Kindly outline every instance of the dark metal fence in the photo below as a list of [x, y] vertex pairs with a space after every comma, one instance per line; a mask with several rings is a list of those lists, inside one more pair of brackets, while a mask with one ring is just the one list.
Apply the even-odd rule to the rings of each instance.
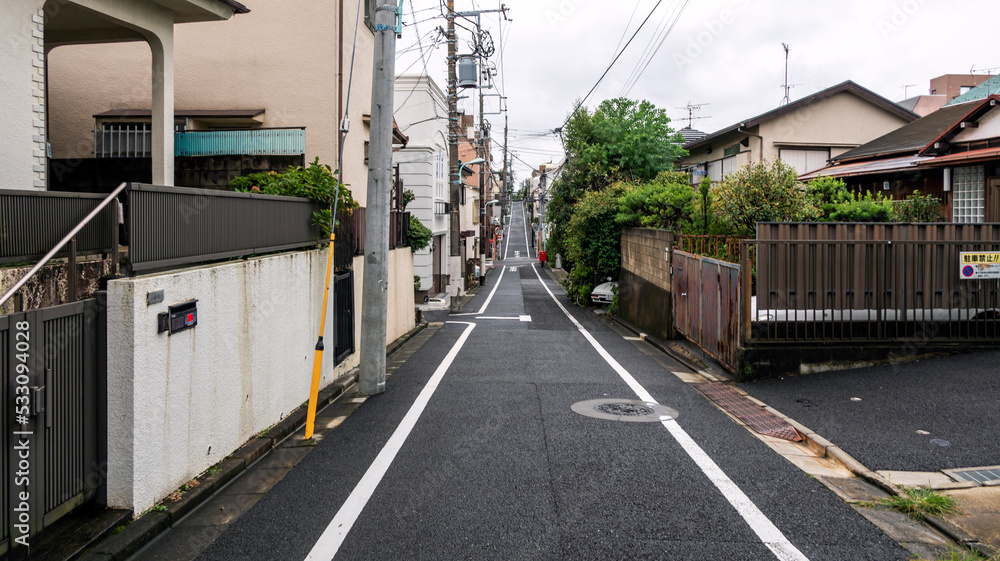
[[227, 258], [299, 248], [317, 244], [322, 238], [319, 228], [311, 222], [313, 213], [324, 208], [321, 204], [301, 198], [187, 188], [132, 184], [128, 191], [127, 227], [129, 242], [130, 267], [133, 272], [172, 267]]
[[366, 212], [364, 208], [358, 208], [350, 211], [338, 209], [338, 222], [335, 232], [336, 236], [334, 250], [334, 266], [336, 271], [344, 271], [352, 268], [354, 256], [363, 253], [364, 248], [363, 244]]
[[1000, 252], [1000, 241], [824, 240], [760, 240], [750, 243], [758, 246], [756, 297], [746, 300], [744, 329], [746, 336], [755, 341], [897, 341], [901, 340], [976, 341], [1000, 340], [1000, 280], [966, 280], [962, 278], [960, 252]]
[[741, 269], [739, 265], [681, 251], [675, 249], [672, 253], [673, 270], [674, 328], [728, 368], [735, 369], [738, 363], [740, 316], [739, 304], [741, 280]]
[[[36, 260], [42, 257], [51, 249], [104, 199], [106, 195], [41, 191], [0, 190], [0, 264]], [[108, 253], [112, 251], [118, 223], [117, 209], [110, 204], [77, 235], [76, 252], [80, 254]], [[69, 251], [68, 245], [66, 250], [56, 256], [67, 256]]]
[[335, 341], [334, 348], [334, 360], [335, 364], [340, 362], [355, 352], [354, 292], [354, 275], [352, 270], [344, 274], [336, 276], [333, 283], [334, 297], [334, 337]]
[[[8, 548], [24, 529], [14, 526], [22, 522], [23, 511], [28, 513], [27, 525], [32, 535], [102, 492], [104, 477], [102, 435], [106, 430], [102, 412], [106, 406], [102, 343], [105, 322], [104, 299], [102, 295], [95, 299], [0, 317], [0, 398], [2, 404], [0, 447], [0, 549]], [[11, 472], [24, 458], [26, 452], [30, 478], [13, 478]], [[31, 396], [26, 405], [12, 396]], [[27, 493], [27, 500], [21, 501], [20, 493]]]

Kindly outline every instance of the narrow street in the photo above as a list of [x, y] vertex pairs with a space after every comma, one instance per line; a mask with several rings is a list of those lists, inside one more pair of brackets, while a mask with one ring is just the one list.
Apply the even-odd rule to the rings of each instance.
[[[685, 371], [667, 356], [654, 359], [588, 311], [571, 305], [545, 270], [539, 269], [528, 239], [522, 205], [516, 202], [504, 243], [503, 269], [491, 270], [486, 286], [457, 314], [428, 314], [430, 321], [444, 323], [389, 379], [386, 393], [367, 399], [243, 515], [231, 523], [199, 557], [204, 560], [397, 559], [505, 559], [904, 560], [910, 555], [817, 481], [786, 461], [666, 369]], [[653, 422], [626, 422], [574, 412], [574, 403], [597, 400], [658, 402]], [[172, 559], [165, 539], [142, 551], [135, 559]]]

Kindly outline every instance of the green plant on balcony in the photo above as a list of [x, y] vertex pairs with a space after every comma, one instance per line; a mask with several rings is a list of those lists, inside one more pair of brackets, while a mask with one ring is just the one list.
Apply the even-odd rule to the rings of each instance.
[[[329, 165], [319, 163], [318, 157], [306, 167], [293, 166], [283, 173], [271, 172], [259, 172], [233, 179], [230, 185], [237, 191], [307, 198], [323, 204], [332, 206], [335, 196], [339, 196], [338, 210], [343, 210], [349, 214], [360, 205], [353, 198], [348, 188], [343, 184], [338, 182], [336, 175]], [[324, 237], [329, 237], [332, 222], [330, 209], [326, 208], [313, 214], [312, 222], [321, 228]]]

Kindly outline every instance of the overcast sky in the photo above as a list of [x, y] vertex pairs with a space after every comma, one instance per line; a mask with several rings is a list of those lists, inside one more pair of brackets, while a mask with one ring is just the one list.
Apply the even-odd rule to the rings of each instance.
[[[790, 46], [789, 79], [792, 101], [849, 79], [894, 101], [913, 96], [928, 93], [930, 78], [949, 73], [1000, 73], [1000, 53], [992, 31], [1000, 13], [1000, 2], [989, 0], [699, 0], [644, 0], [505, 0], [511, 22], [501, 22], [497, 14], [483, 14], [482, 23], [498, 46], [491, 60], [499, 68], [498, 85], [507, 98], [511, 148], [519, 157], [514, 169], [521, 180], [532, 166], [561, 158], [559, 137], [546, 132], [562, 125], [575, 100], [587, 95], [616, 54], [648, 15], [649, 19], [586, 103], [591, 108], [603, 100], [623, 95], [635, 99], [646, 99], [665, 109], [677, 130], [687, 124], [686, 104], [707, 104], [695, 113], [694, 127], [709, 133], [777, 107], [784, 96], [784, 42]], [[434, 28], [446, 25], [438, 0], [405, 0], [404, 5], [405, 36], [397, 43], [397, 74], [428, 72], [444, 90], [446, 86], [446, 46], [440, 39], [433, 49]], [[455, 0], [457, 11], [497, 9], [501, 2]], [[491, 116], [493, 138], [503, 141], [503, 116]], [[459, 29], [459, 54], [469, 51], [470, 32]], [[487, 112], [498, 110], [497, 98], [488, 98]], [[471, 111], [471, 99], [462, 102]]]

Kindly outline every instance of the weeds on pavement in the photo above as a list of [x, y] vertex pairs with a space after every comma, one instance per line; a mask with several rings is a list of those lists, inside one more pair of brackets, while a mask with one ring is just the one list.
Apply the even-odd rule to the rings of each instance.
[[959, 509], [952, 498], [938, 493], [932, 489], [926, 488], [900, 486], [905, 491], [903, 495], [880, 499], [873, 504], [886, 506], [915, 518], [925, 515], [939, 516], [945, 514], [958, 513]]

